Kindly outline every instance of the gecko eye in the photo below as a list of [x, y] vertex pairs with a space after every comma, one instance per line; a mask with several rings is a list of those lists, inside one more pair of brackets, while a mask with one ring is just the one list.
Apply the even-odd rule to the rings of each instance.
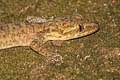
[[79, 26], [79, 30], [80, 32], [84, 29], [83, 28], [80, 24]]

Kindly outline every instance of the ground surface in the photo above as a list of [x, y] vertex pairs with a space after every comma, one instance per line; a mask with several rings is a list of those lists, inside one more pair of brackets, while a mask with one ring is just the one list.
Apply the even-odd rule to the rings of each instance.
[[0, 50], [0, 80], [120, 80], [120, 5], [120, 1], [118, 0], [65, 0], [0, 0], [0, 24], [24, 22], [26, 17], [29, 16], [43, 16], [47, 18], [53, 16], [59, 17], [61, 16], [70, 15], [76, 13], [78, 13], [92, 21], [96, 21], [99, 23], [100, 29], [98, 32], [92, 35], [82, 38], [79, 39], [66, 42], [64, 46], [60, 47], [53, 47], [52, 48], [52, 44], [47, 44], [51, 46], [47, 48], [51, 50], [57, 49], [61, 54], [64, 58], [64, 63], [58, 66], [51, 65], [47, 66], [46, 65], [47, 69], [44, 69], [44, 66], [41, 64], [44, 63], [46, 59], [42, 56], [34, 52], [28, 47], [20, 47], [2, 50]]

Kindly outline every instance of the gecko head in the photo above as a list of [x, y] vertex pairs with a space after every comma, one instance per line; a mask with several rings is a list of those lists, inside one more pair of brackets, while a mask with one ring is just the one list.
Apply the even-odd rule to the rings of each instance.
[[95, 32], [99, 29], [99, 27], [97, 23], [93, 22], [90, 22], [86, 23], [88, 22], [83, 23], [79, 23], [75, 21], [69, 20], [65, 21], [61, 21], [57, 23], [57, 26], [59, 27], [55, 28], [57, 27], [51, 28], [51, 32], [50, 32], [46, 35], [46, 39], [51, 40], [68, 40], [77, 38], [81, 37], [86, 36]]
[[93, 22], [87, 22], [89, 23], [84, 23], [80, 24], [76, 23], [72, 24], [72, 23], [65, 28], [64, 29], [62, 35], [61, 40], [66, 40], [73, 39], [81, 37], [86, 36], [95, 32], [99, 29], [99, 27], [97, 23]]
[[76, 32], [77, 32], [75, 36], [77, 37], [81, 37], [86, 36], [95, 32], [98, 31], [99, 27], [99, 25], [95, 22], [87, 22], [89, 23], [80, 24], [75, 27], [77, 27]]

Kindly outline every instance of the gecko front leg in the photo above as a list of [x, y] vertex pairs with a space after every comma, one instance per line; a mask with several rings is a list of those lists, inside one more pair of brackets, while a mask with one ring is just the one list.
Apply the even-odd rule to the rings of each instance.
[[63, 60], [61, 55], [57, 53], [53, 53], [48, 51], [43, 44], [45, 43], [45, 40], [34, 40], [30, 45], [31, 48], [35, 51], [39, 53], [45, 57], [47, 58], [48, 62], [52, 63], [53, 64], [59, 65], [59, 64], [63, 63]]

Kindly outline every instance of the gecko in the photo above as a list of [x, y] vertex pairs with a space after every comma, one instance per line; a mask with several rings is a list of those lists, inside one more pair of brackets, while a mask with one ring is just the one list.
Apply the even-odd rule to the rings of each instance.
[[99, 27], [97, 23], [93, 22], [89, 22], [82, 20], [80, 15], [69, 15], [64, 17], [58, 18], [52, 19], [54, 18], [48, 19], [48, 20], [44, 18], [30, 17], [27, 18], [26, 22], [16, 23], [4, 24], [0, 25], [0, 50], [9, 48], [13, 47], [22, 46], [28, 46], [36, 52], [42, 55], [48, 59], [48, 61], [54, 62], [61, 61], [62, 61], [62, 56], [58, 53], [51, 52], [46, 49], [44, 45], [46, 42], [51, 41], [58, 40], [63, 41], [67, 41], [73, 39], [79, 38], [85, 36], [86, 36], [95, 32], [98, 31]]

